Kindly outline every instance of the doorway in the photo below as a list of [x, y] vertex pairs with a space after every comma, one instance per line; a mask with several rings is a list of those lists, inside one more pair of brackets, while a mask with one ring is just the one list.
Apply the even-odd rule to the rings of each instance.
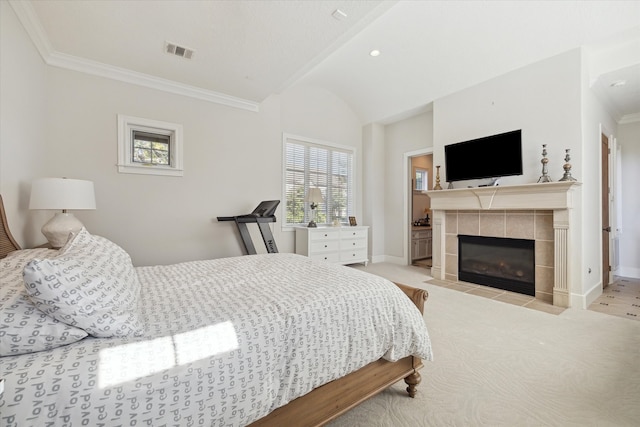
[[408, 244], [409, 264], [416, 266], [431, 269], [432, 263], [432, 239], [430, 198], [425, 192], [432, 189], [434, 177], [433, 156], [432, 152], [423, 154], [417, 154], [409, 158], [409, 183], [408, 234]]

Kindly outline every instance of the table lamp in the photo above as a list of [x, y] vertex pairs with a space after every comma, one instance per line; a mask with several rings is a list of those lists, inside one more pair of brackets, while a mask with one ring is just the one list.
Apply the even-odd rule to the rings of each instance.
[[315, 210], [318, 206], [318, 204], [324, 201], [321, 190], [318, 188], [310, 188], [307, 193], [305, 200], [306, 202], [310, 203], [311, 213], [311, 219], [307, 227], [314, 228], [318, 227], [315, 221]]
[[52, 210], [62, 210], [52, 217], [48, 222], [44, 224], [41, 230], [53, 248], [60, 248], [66, 243], [71, 233], [76, 233], [82, 229], [83, 225], [73, 214], [67, 212], [67, 210], [94, 210], [96, 207], [93, 182], [84, 180], [61, 178], [44, 178], [35, 180], [32, 184], [29, 209]]

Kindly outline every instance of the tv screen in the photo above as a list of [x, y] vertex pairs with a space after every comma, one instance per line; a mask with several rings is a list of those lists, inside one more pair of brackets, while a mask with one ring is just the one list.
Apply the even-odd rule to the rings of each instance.
[[445, 154], [446, 181], [450, 182], [475, 179], [504, 177], [505, 176], [522, 175], [523, 171], [522, 154], [521, 129], [508, 132], [444, 146]]

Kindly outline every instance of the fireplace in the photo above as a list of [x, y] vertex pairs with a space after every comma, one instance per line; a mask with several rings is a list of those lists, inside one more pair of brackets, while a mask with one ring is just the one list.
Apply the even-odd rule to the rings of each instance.
[[535, 296], [535, 241], [527, 239], [505, 238], [468, 235], [458, 235], [458, 280], [492, 287], [518, 293]]
[[490, 187], [474, 187], [427, 191], [431, 200], [433, 236], [433, 258], [432, 275], [435, 279], [456, 282], [458, 278], [459, 255], [458, 250], [458, 235], [476, 235], [535, 240], [535, 299], [561, 307], [569, 307], [573, 304], [586, 309], [592, 301], [593, 291], [585, 291], [579, 281], [581, 277], [580, 226], [581, 211], [580, 206], [581, 183], [573, 181], [554, 182]]

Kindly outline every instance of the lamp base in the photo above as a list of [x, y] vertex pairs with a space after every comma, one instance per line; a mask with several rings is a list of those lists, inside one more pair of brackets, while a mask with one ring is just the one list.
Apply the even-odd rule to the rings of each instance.
[[311, 220], [307, 226], [309, 228], [317, 228], [317, 225], [315, 221]]
[[67, 242], [71, 233], [77, 233], [82, 229], [83, 225], [73, 214], [61, 212], [62, 213], [56, 213], [48, 222], [44, 224], [41, 230], [53, 248], [60, 248]]

